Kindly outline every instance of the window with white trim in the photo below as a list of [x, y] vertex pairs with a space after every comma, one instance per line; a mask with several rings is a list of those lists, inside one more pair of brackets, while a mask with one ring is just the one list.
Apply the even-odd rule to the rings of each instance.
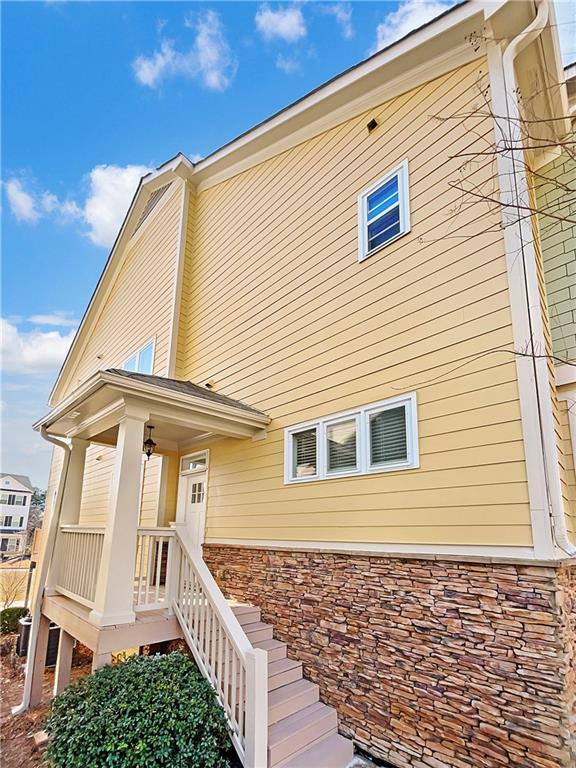
[[416, 394], [410, 393], [315, 421], [291, 427], [285, 430], [285, 484], [416, 468], [419, 464]]
[[374, 253], [408, 232], [410, 227], [408, 179], [408, 161], [406, 160], [390, 171], [358, 197], [359, 261], [363, 261]]
[[150, 341], [122, 364], [121, 368], [128, 371], [147, 374], [151, 374], [153, 370], [154, 341]]

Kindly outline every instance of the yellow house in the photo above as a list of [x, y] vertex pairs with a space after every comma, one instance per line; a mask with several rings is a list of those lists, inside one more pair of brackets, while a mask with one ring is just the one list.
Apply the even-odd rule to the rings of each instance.
[[[55, 447], [23, 708], [38, 701], [49, 620], [62, 626], [56, 691], [67, 685], [73, 638], [93, 648], [95, 669], [115, 651], [183, 636], [227, 712], [233, 742], [245, 767], [342, 768], [352, 758], [352, 744], [396, 766], [571, 766], [576, 758], [571, 713], [576, 696], [573, 604], [576, 597], [574, 479], [569, 417], [558, 398], [534, 182], [570, 128], [552, 3], [472, 1], [459, 6], [319, 88], [196, 164], [179, 154], [142, 180], [51, 395], [51, 412], [35, 425]], [[576, 382], [574, 360], [565, 359], [563, 387]]]

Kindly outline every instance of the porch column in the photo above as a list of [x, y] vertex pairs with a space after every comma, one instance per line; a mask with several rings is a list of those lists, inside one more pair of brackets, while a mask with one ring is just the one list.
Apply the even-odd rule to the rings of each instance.
[[[90, 442], [77, 438], [72, 438], [70, 455], [67, 474], [62, 499], [62, 507], [59, 525], [76, 525], [79, 521], [82, 490], [86, 457], [86, 451]], [[56, 544], [46, 580], [46, 595], [55, 594], [54, 588], [58, 582], [59, 557], [61, 557], [59, 540], [60, 534], [58, 530]]]
[[30, 699], [30, 706], [37, 706], [41, 703], [43, 695], [43, 685], [50, 626], [50, 620], [43, 614], [38, 615], [39, 626], [36, 644], [36, 651], [33, 666], [31, 670], [27, 670], [27, 674], [31, 674], [32, 677]]
[[74, 642], [73, 636], [61, 629], [59, 639], [58, 652], [54, 682], [54, 694], [55, 696], [62, 692], [69, 684], [70, 680]]
[[67, 476], [63, 496], [61, 516], [60, 521], [62, 525], [76, 525], [79, 521], [81, 500], [84, 476], [86, 456], [86, 452], [89, 445], [89, 441], [77, 438], [71, 438], [71, 450]]
[[135, 622], [133, 607], [134, 578], [137, 544], [137, 531], [140, 509], [140, 486], [144, 427], [148, 415], [127, 415], [120, 420], [114, 469], [110, 492], [109, 507], [93, 610], [90, 614], [90, 621], [98, 625], [112, 625]]

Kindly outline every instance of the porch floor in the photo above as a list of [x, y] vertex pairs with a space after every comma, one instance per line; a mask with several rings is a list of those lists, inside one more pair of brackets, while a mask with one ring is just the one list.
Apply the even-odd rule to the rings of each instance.
[[42, 607], [42, 613], [66, 632], [85, 645], [98, 655], [121, 651], [129, 648], [182, 638], [182, 633], [176, 617], [165, 609], [161, 609], [137, 612], [135, 623], [99, 627], [90, 622], [89, 617], [90, 612], [89, 608], [67, 597], [59, 595], [44, 596]]

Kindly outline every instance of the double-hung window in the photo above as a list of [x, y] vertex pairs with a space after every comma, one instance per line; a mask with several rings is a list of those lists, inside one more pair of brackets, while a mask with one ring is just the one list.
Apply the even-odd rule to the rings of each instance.
[[418, 436], [415, 392], [405, 395], [289, 428], [285, 432], [285, 483], [293, 483], [415, 468], [419, 466]]
[[154, 341], [150, 341], [122, 364], [121, 368], [128, 371], [147, 374], [151, 374], [153, 370]]
[[360, 195], [358, 201], [359, 261], [363, 261], [374, 253], [410, 230], [408, 179], [408, 163], [405, 161], [381, 178], [367, 190]]

